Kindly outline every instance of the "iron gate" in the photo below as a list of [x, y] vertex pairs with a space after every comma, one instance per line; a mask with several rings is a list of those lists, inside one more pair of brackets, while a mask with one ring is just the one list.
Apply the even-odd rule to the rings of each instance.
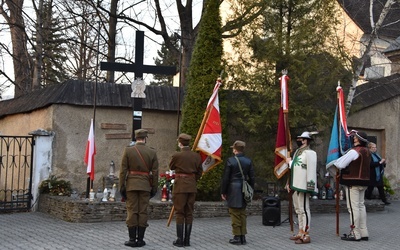
[[33, 136], [0, 136], [0, 213], [20, 211], [29, 211], [31, 207], [32, 195], [31, 189], [32, 187], [33, 161], [34, 140]]

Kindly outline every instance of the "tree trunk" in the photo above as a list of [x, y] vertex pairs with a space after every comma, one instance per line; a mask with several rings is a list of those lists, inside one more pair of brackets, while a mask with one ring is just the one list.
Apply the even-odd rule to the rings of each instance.
[[10, 28], [12, 46], [13, 48], [13, 61], [15, 81], [15, 87], [14, 98], [25, 94], [31, 91], [32, 82], [32, 78], [31, 74], [32, 70], [32, 59], [28, 52], [27, 45], [27, 39], [24, 20], [22, 15], [23, 5], [24, 0], [6, 0], [6, 3], [9, 9], [9, 16], [4, 12], [2, 12], [6, 19], [9, 20], [8, 24]]
[[36, 21], [36, 43], [35, 50], [34, 54], [35, 54], [34, 68], [32, 84], [32, 89], [36, 89], [40, 88], [42, 74], [43, 56], [42, 58], [43, 50], [43, 32], [42, 28], [43, 26], [43, 9], [44, 3], [43, 5], [44, 0], [40, 0], [38, 8], [35, 8], [36, 16], [37, 20]]

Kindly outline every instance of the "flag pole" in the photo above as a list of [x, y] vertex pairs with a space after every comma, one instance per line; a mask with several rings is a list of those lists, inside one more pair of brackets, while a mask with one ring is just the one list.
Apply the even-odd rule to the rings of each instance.
[[[291, 151], [289, 133], [289, 127], [288, 116], [288, 112], [286, 112], [284, 114], [285, 122], [286, 136], [287, 153], [287, 157], [290, 157]], [[288, 202], [289, 206], [288, 211], [289, 215], [290, 229], [293, 234], [294, 229], [293, 222], [293, 201], [292, 197], [293, 193], [291, 190], [289, 193], [289, 200]], [[288, 183], [290, 183], [291, 174], [291, 170], [289, 168], [288, 173]]]
[[[283, 107], [283, 111], [285, 128], [286, 145], [287, 149], [287, 153], [286, 157], [290, 157], [291, 151], [291, 142], [289, 125], [288, 106], [288, 88], [287, 83], [283, 90], [286, 92], [283, 96], [281, 92], [281, 97], [281, 98], [286, 100], [281, 100], [281, 104], [284, 103], [286, 107]], [[290, 190], [288, 199], [289, 198], [288, 202], [289, 208], [288, 208], [290, 227], [291, 232], [293, 232], [294, 231], [293, 226], [293, 201], [292, 196], [293, 192], [291, 191]], [[285, 70], [282, 70], [282, 79], [288, 73], [287, 69], [283, 69]], [[290, 183], [291, 174], [289, 168], [288, 173], [288, 183]], [[281, 91], [282, 91], [282, 85], [281, 87]]]
[[[335, 210], [336, 214], [336, 233], [338, 237], [339, 235], [339, 171], [337, 168], [335, 179], [336, 185], [335, 189], [336, 195], [336, 206]], [[339, 93], [337, 90], [337, 103], [341, 102], [340, 101], [339, 98]], [[338, 125], [339, 130], [340, 128], [340, 120], [342, 119], [337, 119]], [[339, 143], [338, 142], [339, 148], [340, 151], [340, 137], [338, 137]], [[338, 81], [338, 87], [340, 87], [340, 81]], [[338, 112], [339, 117], [340, 116], [340, 112]], [[339, 109], [339, 104], [337, 106]], [[340, 132], [339, 133], [340, 135]]]
[[[209, 102], [199, 129], [192, 147], [192, 151], [196, 151], [194, 150], [196, 149], [201, 136], [202, 132], [204, 129], [206, 122], [210, 116], [212, 105], [209, 104], [213, 103], [214, 99]], [[175, 208], [172, 205], [169, 217], [167, 223], [167, 227], [169, 227], [173, 217]], [[216, 87], [218, 89], [221, 84], [221, 78], [220, 76], [217, 80], [218, 84], [219, 83]], [[214, 94], [215, 89], [215, 87], [213, 92]], [[221, 77], [222, 75], [223, 71], [222, 73], [221, 71]], [[216, 98], [216, 96], [213, 97]]]

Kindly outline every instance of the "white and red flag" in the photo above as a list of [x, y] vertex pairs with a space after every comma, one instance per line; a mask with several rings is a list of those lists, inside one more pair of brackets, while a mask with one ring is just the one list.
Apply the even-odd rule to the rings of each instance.
[[203, 172], [207, 172], [221, 162], [222, 140], [222, 132], [221, 121], [220, 117], [219, 104], [218, 91], [221, 84], [221, 80], [217, 80], [211, 97], [209, 100], [203, 120], [196, 138], [199, 138], [195, 148], [197, 152], [198, 150], [202, 158], [202, 162]]
[[90, 179], [90, 180], [94, 180], [94, 155], [96, 154], [95, 139], [94, 134], [93, 119], [91, 119], [91, 123], [90, 130], [86, 147], [86, 153], [85, 151], [84, 161], [87, 166], [87, 174], [89, 175]]
[[290, 142], [290, 134], [288, 118], [288, 112], [289, 108], [288, 99], [288, 85], [289, 77], [285, 74], [280, 77], [281, 97], [281, 106], [279, 109], [279, 115], [277, 133], [275, 151], [275, 157], [274, 172], [275, 176], [279, 179], [289, 170], [289, 165], [286, 161], [286, 159], [290, 154], [291, 149]]
[[281, 106], [283, 110], [284, 113], [288, 112], [289, 107], [288, 98], [288, 85], [289, 77], [285, 74], [280, 77], [281, 96]]

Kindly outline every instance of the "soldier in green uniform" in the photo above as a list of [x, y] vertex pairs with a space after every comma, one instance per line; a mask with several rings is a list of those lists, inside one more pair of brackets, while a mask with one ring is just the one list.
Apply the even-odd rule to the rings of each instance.
[[148, 226], [148, 215], [147, 210], [151, 196], [155, 194], [157, 190], [158, 180], [158, 161], [156, 151], [146, 145], [146, 139], [149, 131], [142, 129], [137, 129], [135, 133], [136, 144], [134, 146], [126, 147], [122, 157], [119, 180], [120, 178], [120, 190], [124, 184], [126, 188], [126, 201], [127, 215], [126, 222], [129, 234], [129, 241], [124, 242], [126, 246], [135, 247], [141, 247], [145, 245], [144, 237], [145, 231]]
[[[190, 150], [189, 145], [192, 136], [183, 133], [178, 136], [178, 145], [180, 148], [180, 152], [173, 154], [169, 166], [171, 170], [175, 170], [175, 181], [173, 185], [173, 204], [175, 209], [177, 238], [172, 244], [179, 247], [190, 246], [190, 237], [192, 228], [194, 204], [197, 191], [196, 183], [202, 175], [201, 158], [199, 154]], [[185, 229], [184, 237], [183, 234], [183, 230]]]

